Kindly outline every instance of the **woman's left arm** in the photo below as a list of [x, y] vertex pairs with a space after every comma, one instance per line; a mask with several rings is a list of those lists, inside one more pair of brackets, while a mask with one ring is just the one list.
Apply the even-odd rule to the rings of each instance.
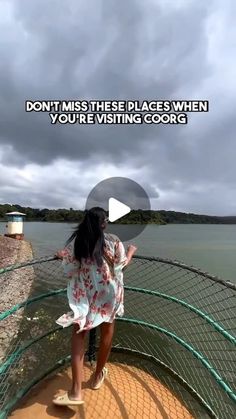
[[73, 255], [73, 250], [71, 246], [68, 246], [61, 250], [57, 251], [55, 255], [57, 258], [58, 259], [62, 261], [62, 265], [64, 272], [64, 273], [67, 278], [71, 278], [74, 274], [77, 269], [77, 264]]

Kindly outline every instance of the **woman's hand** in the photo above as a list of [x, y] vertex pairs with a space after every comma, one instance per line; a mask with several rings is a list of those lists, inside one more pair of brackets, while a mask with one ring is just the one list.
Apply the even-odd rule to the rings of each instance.
[[63, 253], [62, 255], [63, 251], [64, 250], [60, 250], [56, 252], [55, 255], [56, 258], [61, 259], [63, 258]]
[[136, 246], [131, 244], [132, 245], [129, 245], [127, 249], [129, 253], [132, 253], [132, 255], [137, 251], [137, 247]]
[[134, 254], [137, 250], [137, 247], [136, 246], [131, 244], [131, 245], [128, 246], [127, 251], [127, 260], [129, 264]]

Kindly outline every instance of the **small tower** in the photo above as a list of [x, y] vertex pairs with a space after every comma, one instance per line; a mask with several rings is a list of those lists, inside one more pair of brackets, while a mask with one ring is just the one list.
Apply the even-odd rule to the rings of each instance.
[[21, 240], [24, 238], [23, 229], [23, 218], [26, 214], [18, 212], [8, 212], [10, 213], [6, 213], [7, 219], [7, 223], [6, 228], [7, 226], [7, 233], [4, 235], [7, 237], [15, 238], [16, 239]]

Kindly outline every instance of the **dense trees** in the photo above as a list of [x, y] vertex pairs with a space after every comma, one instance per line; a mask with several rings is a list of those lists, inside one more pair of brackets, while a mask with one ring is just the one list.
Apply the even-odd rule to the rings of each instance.
[[[236, 224], [236, 217], [221, 217], [178, 212], [172, 211], [166, 211], [162, 210], [158, 211], [153, 211], [134, 210], [116, 222], [120, 224], [144, 224], [148, 223], [153, 224], [164, 224], [177, 223], [181, 224], [185, 223], [187, 224], [191, 223], [212, 224]], [[2, 204], [0, 207], [0, 220], [6, 220], [5, 214], [8, 212], [17, 211], [25, 213], [27, 221], [51, 221], [62, 222], [80, 222], [83, 216], [83, 211], [79, 210], [74, 210], [73, 208], [67, 209], [49, 209], [45, 208], [43, 209], [24, 207], [16, 204], [12, 205], [8, 204]]]
[[14, 205], [5, 204], [0, 206], [0, 219], [6, 219], [5, 215], [7, 212], [18, 211], [26, 214], [26, 221], [60, 221], [69, 222], [80, 221], [83, 215], [83, 211], [75, 210], [71, 209], [59, 209], [55, 210], [55, 209], [51, 210], [46, 208], [42, 209], [26, 207], [23, 207], [19, 205], [14, 204]]

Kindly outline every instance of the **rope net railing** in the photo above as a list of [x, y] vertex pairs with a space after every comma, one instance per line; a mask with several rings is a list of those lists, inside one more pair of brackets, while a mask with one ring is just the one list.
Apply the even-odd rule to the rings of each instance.
[[[125, 317], [117, 320], [111, 361], [129, 365], [134, 364], [147, 371], [173, 392], [192, 413], [193, 417], [200, 418], [212, 417], [226, 419], [236, 417], [236, 286], [181, 263], [155, 258], [136, 257], [125, 272]], [[1, 344], [0, 395], [1, 411], [0, 418], [4, 418], [29, 388], [49, 372], [69, 361], [71, 329], [58, 327], [54, 322], [62, 313], [69, 310], [66, 295], [66, 282], [61, 266], [61, 262], [52, 257], [32, 261], [22, 264], [0, 269], [1, 305], [2, 309], [0, 327]], [[93, 358], [94, 334], [90, 338], [88, 357]], [[29, 283], [27, 299], [22, 298]], [[100, 341], [97, 335], [96, 347]], [[17, 293], [17, 300], [12, 297]]]

